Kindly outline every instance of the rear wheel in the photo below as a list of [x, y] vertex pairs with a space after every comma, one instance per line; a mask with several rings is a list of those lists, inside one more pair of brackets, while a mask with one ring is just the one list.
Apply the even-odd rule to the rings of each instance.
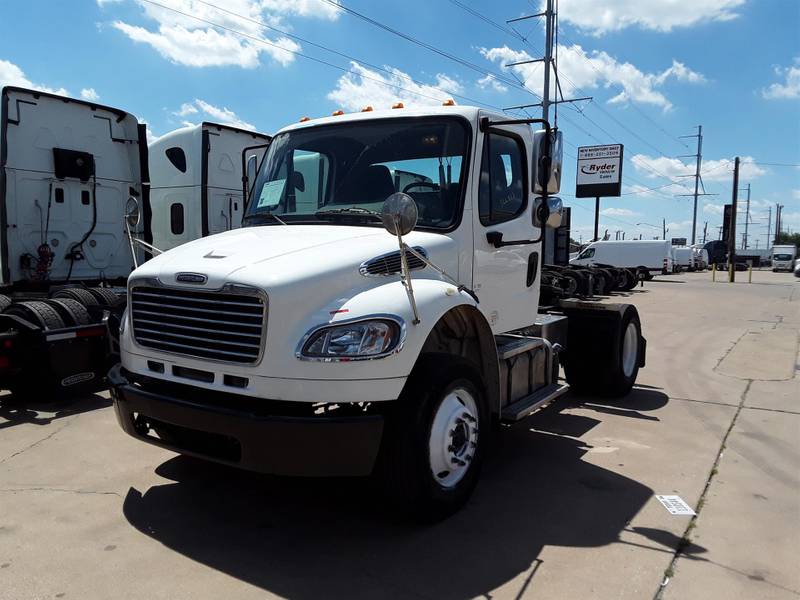
[[56, 298], [47, 301], [47, 304], [55, 308], [59, 315], [67, 326], [87, 325], [91, 323], [91, 318], [85, 306], [76, 300], [68, 298]]
[[92, 294], [87, 288], [72, 287], [70, 288], [64, 288], [57, 291], [52, 295], [52, 299], [70, 299], [81, 303], [85, 307], [99, 306], [100, 304], [94, 294]]
[[114, 307], [121, 301], [121, 297], [112, 290], [107, 288], [94, 287], [96, 288], [89, 288], [88, 290], [96, 299], [101, 306], [110, 307]]
[[443, 519], [457, 511], [469, 498], [477, 483], [485, 451], [487, 435], [491, 427], [482, 384], [476, 374], [476, 367], [457, 357], [436, 354], [421, 357], [397, 405], [398, 411], [388, 417], [383, 452], [383, 480], [390, 499], [402, 512], [416, 520], [431, 521]]
[[628, 305], [619, 320], [614, 320], [588, 315], [584, 318], [574, 319], [570, 316], [570, 331], [567, 351], [561, 354], [567, 381], [577, 393], [594, 396], [619, 397], [627, 395], [635, 383], [642, 360], [641, 326], [639, 317], [635, 307]]
[[43, 301], [26, 301], [13, 304], [4, 311], [6, 314], [10, 314], [18, 316], [40, 327], [44, 330], [48, 330], [57, 329], [65, 327], [64, 321], [55, 309]]

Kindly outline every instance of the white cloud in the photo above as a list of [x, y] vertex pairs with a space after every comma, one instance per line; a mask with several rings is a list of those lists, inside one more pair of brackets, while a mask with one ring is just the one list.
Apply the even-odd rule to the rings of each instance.
[[671, 197], [677, 194], [681, 194], [686, 192], [686, 188], [678, 183], [672, 183], [661, 186], [652, 186], [650, 187], [638, 184], [634, 184], [629, 186], [624, 185], [624, 195], [634, 195], [638, 198], [658, 198]]
[[716, 215], [720, 216], [723, 215], [724, 206], [719, 204], [705, 203], [703, 206], [703, 212], [707, 214]]
[[64, 87], [55, 89], [42, 84], [36, 83], [28, 79], [24, 72], [15, 64], [9, 61], [0, 59], [0, 88], [7, 86], [14, 86], [40, 90], [45, 92], [63, 95], [69, 95], [68, 91]]
[[794, 59], [795, 65], [785, 68], [779, 67], [775, 67], [775, 74], [784, 78], [784, 83], [774, 83], [762, 91], [762, 96], [766, 99], [795, 99], [800, 98], [800, 56]]
[[794, 189], [791, 194], [793, 199], [798, 200], [800, 200], [800, 189]]
[[80, 92], [81, 98], [85, 100], [94, 102], [99, 100], [99, 96], [97, 92], [96, 92], [94, 88], [83, 88]]
[[486, 76], [477, 80], [477, 84], [481, 89], [485, 89], [490, 88], [497, 92], [503, 93], [507, 91], [508, 87], [499, 82], [499, 81], [490, 74], [487, 74]]
[[[329, 20], [337, 20], [339, 11], [335, 6], [315, 0], [227, 0], [222, 9], [194, 0], [160, 0], [163, 4], [174, 10], [137, 0], [147, 18], [156, 22], [157, 28], [153, 29], [117, 20], [112, 26], [136, 42], [148, 44], [173, 63], [194, 67], [231, 66], [254, 68], [259, 65], [262, 53], [283, 67], [292, 63], [301, 47], [298, 43], [286, 36], [266, 37], [266, 30], [259, 22], [278, 24], [284, 16], [314, 17]], [[101, 6], [110, 4], [115, 0], [97, 0]], [[234, 30], [244, 35], [240, 35], [229, 30]]]
[[710, 21], [729, 21], [739, 16], [735, 9], [744, 4], [746, 0], [694, 0], [690, 2], [677, 2], [673, 0], [615, 0], [601, 5], [595, 0], [570, 0], [559, 7], [559, 18], [595, 35], [600, 35], [634, 26], [666, 33], [674, 28], [687, 27]]
[[612, 216], [624, 216], [628, 217], [639, 216], [640, 213], [637, 213], [631, 210], [623, 208], [618, 208], [610, 207], [600, 211], [601, 215]]
[[439, 105], [443, 101], [462, 91], [462, 85], [454, 79], [444, 74], [437, 74], [435, 83], [427, 84], [418, 84], [410, 80], [409, 76], [398, 69], [386, 66], [390, 74], [374, 71], [354, 62], [350, 64], [352, 73], [346, 73], [339, 78], [336, 86], [326, 97], [349, 111], [359, 110], [369, 104], [376, 109], [389, 108], [396, 102], [403, 102], [406, 106], [417, 105]]
[[[657, 178], [663, 176], [672, 179], [682, 176], [695, 175], [695, 165], [682, 162], [680, 159], [662, 156], [653, 157], [643, 154], [635, 154], [630, 160], [638, 172], [650, 178]], [[731, 182], [734, 163], [734, 158], [729, 159], [709, 160], [703, 161], [701, 172], [704, 182]], [[754, 159], [749, 156], [741, 157], [740, 166], [740, 180], [749, 180], [765, 175], [767, 171], [754, 163]]]
[[[673, 105], [660, 90], [670, 79], [688, 83], [703, 83], [705, 79], [703, 75], [694, 71], [674, 59], [672, 65], [660, 72], [645, 73], [629, 62], [621, 63], [604, 51], [587, 52], [579, 44], [569, 46], [559, 45], [559, 69], [561, 85], [565, 96], [574, 95], [579, 91], [604, 87], [620, 86], [622, 91], [610, 99], [609, 103], [625, 103], [630, 101], [656, 105], [668, 111]], [[525, 51], [518, 51], [505, 46], [488, 49], [481, 47], [480, 52], [487, 59], [503, 66], [510, 63], [530, 60], [534, 58]], [[543, 95], [543, 69], [541, 63], [530, 63], [510, 67], [536, 94]], [[551, 93], [555, 99], [555, 89]]]
[[[196, 99], [190, 103], [183, 103], [178, 111], [172, 113], [177, 116], [200, 115], [206, 117], [215, 122], [249, 130], [257, 130], [254, 125], [243, 120], [238, 117], [235, 112], [225, 107], [221, 108], [200, 99]], [[183, 120], [181, 125], [188, 126], [192, 126], [196, 124], [187, 120]]]

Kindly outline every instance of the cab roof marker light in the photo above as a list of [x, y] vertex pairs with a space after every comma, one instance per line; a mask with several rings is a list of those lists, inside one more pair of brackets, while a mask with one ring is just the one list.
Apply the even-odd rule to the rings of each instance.
[[372, 106], [371, 105], [367, 105], [361, 109], [361, 112], [370, 112], [374, 110]]
[[404, 108], [404, 103], [402, 102], [397, 102], [393, 104], [391, 108], [394, 109], [400, 109]]
[[344, 111], [340, 109], [335, 111], [334, 111], [331, 116], [339, 116], [344, 115]]
[[442, 102], [442, 106], [454, 106], [456, 105], [455, 101], [451, 98], [452, 99], [448, 99]]
[[311, 120], [310, 117], [306, 116], [304, 116], [300, 118], [299, 122], [301, 123], [306, 122]]

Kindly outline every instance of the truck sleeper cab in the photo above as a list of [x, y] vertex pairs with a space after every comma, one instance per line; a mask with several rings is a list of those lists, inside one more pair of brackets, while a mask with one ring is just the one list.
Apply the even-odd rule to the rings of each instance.
[[547, 196], [558, 189], [560, 138], [549, 130], [534, 133], [528, 121], [515, 121], [472, 107], [445, 106], [332, 116], [290, 126], [275, 134], [255, 180], [241, 229], [193, 241], [150, 260], [129, 277], [129, 307], [120, 331], [121, 361], [109, 374], [117, 419], [127, 433], [149, 443], [228, 464], [269, 473], [324, 476], [382, 474], [391, 499], [405, 511], [428, 518], [446, 517], [464, 503], [474, 488], [494, 423], [518, 421], [561, 395], [568, 387], [557, 378], [563, 363], [567, 382], [579, 391], [613, 395], [627, 394], [644, 362], [646, 344], [635, 307], [564, 302], [548, 314], [537, 315], [543, 226], [557, 223], [557, 202]]

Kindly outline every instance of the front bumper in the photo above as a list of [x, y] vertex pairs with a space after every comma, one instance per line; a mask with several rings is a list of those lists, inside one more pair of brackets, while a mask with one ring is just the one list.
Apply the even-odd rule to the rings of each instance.
[[373, 469], [381, 442], [384, 420], [382, 414], [362, 414], [345, 416], [281, 414], [275, 408], [283, 403], [228, 394], [205, 394], [200, 390], [178, 385], [163, 389], [140, 384], [131, 380], [119, 363], [107, 374], [118, 422], [124, 431], [137, 439], [177, 452], [263, 473], [306, 476], [351, 476], [368, 475]]

